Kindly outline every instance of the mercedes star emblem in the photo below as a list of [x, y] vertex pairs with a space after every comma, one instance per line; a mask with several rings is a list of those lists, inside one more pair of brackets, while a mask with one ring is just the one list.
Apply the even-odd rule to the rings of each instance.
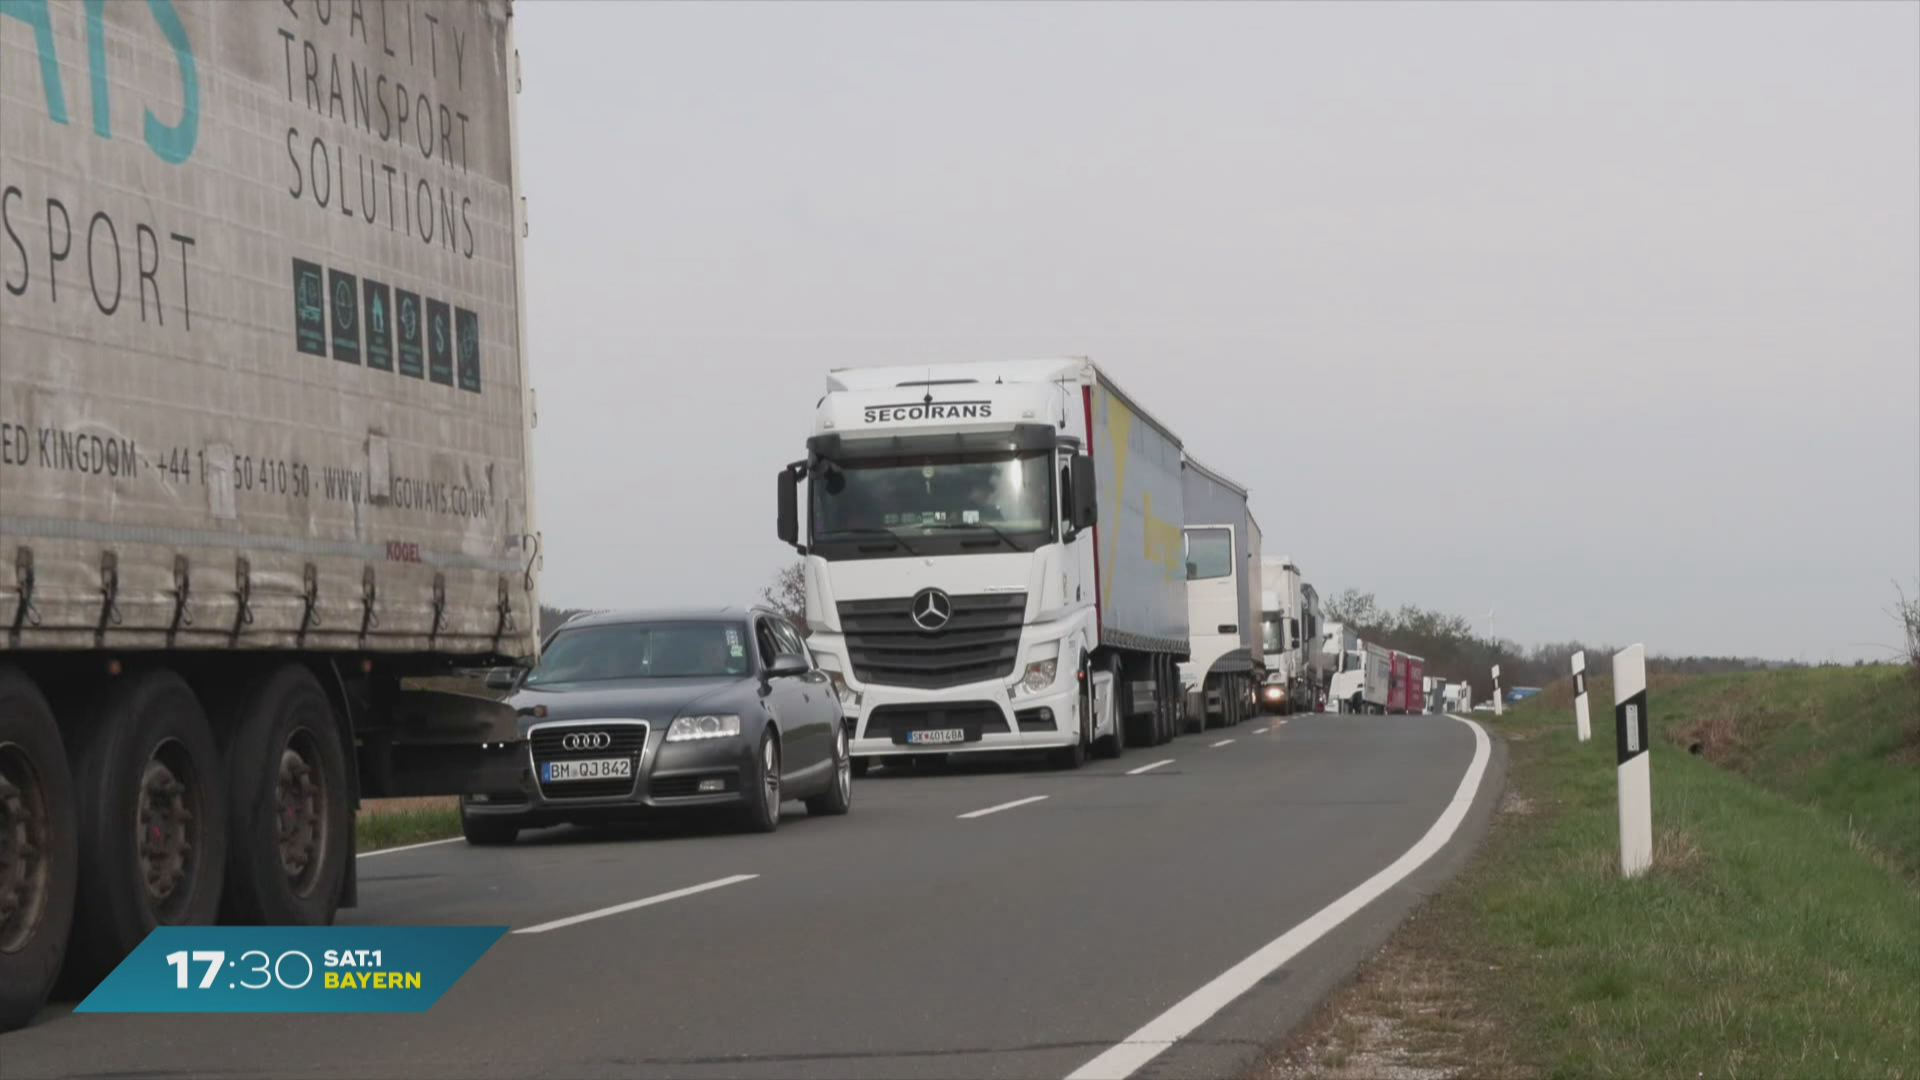
[[563, 748], [570, 751], [607, 749], [611, 744], [611, 735], [605, 732], [578, 732], [565, 735], [562, 740]]
[[945, 627], [952, 618], [953, 608], [951, 598], [939, 588], [929, 588], [919, 591], [911, 600], [910, 615], [916, 625], [927, 631], [936, 631]]

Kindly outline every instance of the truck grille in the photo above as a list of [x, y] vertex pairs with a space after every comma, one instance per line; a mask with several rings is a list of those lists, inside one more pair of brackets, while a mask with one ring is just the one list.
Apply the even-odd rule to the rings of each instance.
[[[639, 778], [649, 726], [645, 721], [606, 721], [589, 723], [567, 723], [535, 728], [529, 738], [536, 779], [543, 797], [550, 799], [586, 799], [631, 796]], [[540, 779], [544, 774], [544, 764], [550, 761], [621, 758], [633, 760], [633, 776], [624, 778], [563, 781], [550, 784]], [[606, 746], [590, 745], [601, 740], [590, 737], [588, 746], [568, 747], [569, 736], [596, 736], [605, 735]]]
[[948, 624], [937, 632], [923, 631], [912, 621], [909, 598], [842, 602], [838, 607], [854, 673], [862, 681], [880, 685], [934, 689], [1011, 676], [1016, 662], [1026, 600], [1025, 592], [950, 596], [953, 612]]
[[917, 730], [959, 728], [966, 730], [968, 742], [977, 741], [984, 734], [1007, 734], [1010, 730], [1002, 708], [990, 702], [957, 702], [952, 704], [930, 705], [892, 705], [876, 707], [867, 718], [864, 738], [873, 739], [886, 738], [897, 744], [905, 744], [909, 732]]

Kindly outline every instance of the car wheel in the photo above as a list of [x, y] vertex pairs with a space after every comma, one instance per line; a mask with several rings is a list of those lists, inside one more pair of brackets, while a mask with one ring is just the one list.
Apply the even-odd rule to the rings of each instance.
[[833, 774], [827, 791], [806, 800], [805, 804], [809, 814], [817, 816], [836, 816], [846, 814], [850, 809], [852, 797], [853, 761], [850, 754], [850, 747], [846, 729], [842, 727], [837, 731], [833, 762]]
[[743, 801], [740, 811], [740, 823], [743, 829], [752, 832], [771, 832], [778, 828], [782, 795], [780, 775], [780, 749], [773, 728], [764, 729], [755, 763], [743, 787]]

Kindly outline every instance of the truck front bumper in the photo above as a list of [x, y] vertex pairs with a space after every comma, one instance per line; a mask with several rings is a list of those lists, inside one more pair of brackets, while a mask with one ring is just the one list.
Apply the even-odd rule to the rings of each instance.
[[[933, 753], [941, 754], [1049, 749], [1072, 746], [1079, 741], [1078, 690], [1070, 680], [1047, 692], [1022, 696], [1009, 702], [1006, 684], [996, 681], [936, 690], [924, 690], [868, 684], [862, 687], [862, 701], [855, 713], [855, 733], [850, 752], [857, 757], [880, 757]], [[961, 732], [962, 742], [920, 742], [916, 733], [957, 731]]]

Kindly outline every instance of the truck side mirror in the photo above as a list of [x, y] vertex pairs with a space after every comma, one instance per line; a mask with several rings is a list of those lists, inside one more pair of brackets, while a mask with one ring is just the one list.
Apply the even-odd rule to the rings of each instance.
[[798, 538], [799, 531], [797, 495], [798, 476], [796, 470], [791, 466], [779, 472], [777, 485], [778, 495], [778, 513], [777, 530], [779, 539], [805, 554], [805, 550], [800, 544]]
[[1073, 503], [1072, 523], [1077, 530], [1094, 527], [1098, 520], [1097, 489], [1092, 457], [1086, 454], [1075, 454], [1071, 460]]
[[1300, 620], [1296, 617], [1290, 617], [1291, 630], [1292, 638], [1291, 637], [1292, 646], [1298, 646], [1301, 642], [1301, 629]]

